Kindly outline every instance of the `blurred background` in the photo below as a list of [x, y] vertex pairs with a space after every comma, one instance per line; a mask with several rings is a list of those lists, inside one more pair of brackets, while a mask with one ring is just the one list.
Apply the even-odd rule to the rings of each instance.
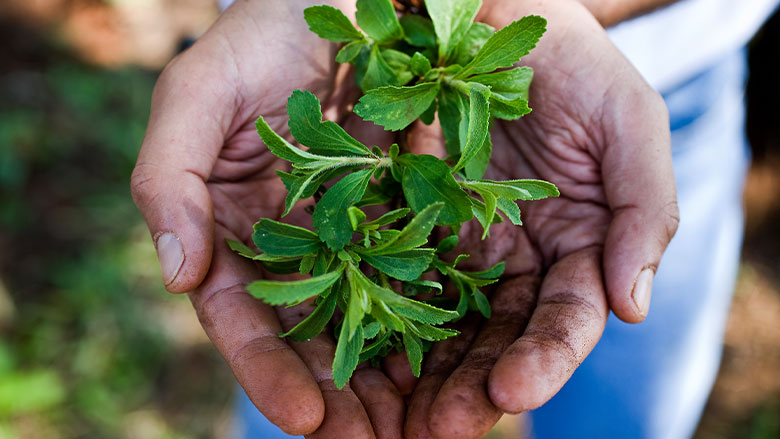
[[[129, 195], [129, 177], [143, 136], [154, 81], [163, 64], [205, 30], [218, 14], [215, 0], [0, 0], [0, 438], [196, 438], [229, 437], [231, 430], [230, 408], [234, 390], [232, 375], [204, 335], [186, 297], [169, 295], [162, 288], [154, 250], [148, 232]], [[780, 438], [780, 128], [777, 105], [780, 100], [776, 62], [780, 57], [780, 18], [776, 15], [752, 43], [748, 131], [754, 147], [754, 161], [746, 188], [746, 244], [719, 377], [696, 436], [700, 438]], [[504, 422], [489, 436], [506, 438], [511, 423]]]

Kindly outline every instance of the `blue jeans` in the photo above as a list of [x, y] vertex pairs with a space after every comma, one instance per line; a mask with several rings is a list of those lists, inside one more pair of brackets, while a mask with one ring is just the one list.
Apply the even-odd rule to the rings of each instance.
[[[745, 74], [745, 53], [739, 51], [723, 62], [664, 95], [670, 114], [673, 156], [681, 218], [679, 228], [662, 261], [653, 285], [653, 297], [649, 316], [643, 324], [629, 326], [610, 315], [604, 335], [592, 353], [575, 372], [572, 378], [552, 400], [531, 414], [533, 434], [539, 439], [596, 438], [682, 439], [692, 436], [718, 370], [725, 325], [738, 265], [742, 234], [741, 194], [748, 156], [743, 130], [743, 85]], [[291, 438], [263, 418], [244, 394], [239, 391], [238, 420], [241, 437], [248, 439]]]

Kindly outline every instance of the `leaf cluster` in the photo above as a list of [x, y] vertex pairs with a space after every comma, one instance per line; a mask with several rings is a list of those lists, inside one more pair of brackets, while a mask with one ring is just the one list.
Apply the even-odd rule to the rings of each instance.
[[[457, 232], [463, 223], [476, 218], [488, 237], [490, 226], [506, 219], [519, 226], [521, 222], [518, 200], [535, 200], [559, 195], [553, 184], [538, 180], [493, 181], [482, 178], [491, 156], [490, 125], [494, 117], [512, 121], [530, 112], [527, 96], [533, 73], [530, 68], [512, 66], [535, 46], [545, 29], [545, 19], [530, 15], [498, 31], [487, 25], [473, 22], [481, 0], [427, 0], [428, 17], [407, 14], [399, 18], [390, 0], [357, 0], [356, 20], [360, 30], [339, 10], [329, 6], [312, 6], [303, 12], [310, 29], [322, 38], [343, 44], [335, 61], [354, 65], [356, 81], [364, 92], [353, 112], [389, 130], [402, 130], [418, 119], [430, 125], [438, 116], [449, 156], [444, 160], [433, 156], [403, 153], [396, 143], [386, 150], [359, 142], [334, 122], [324, 120], [318, 98], [308, 91], [295, 90], [288, 100], [289, 131], [303, 150], [272, 130], [262, 116], [257, 120], [257, 131], [271, 153], [290, 164], [290, 172], [276, 171], [287, 189], [283, 217], [301, 200], [315, 197], [310, 229], [264, 218], [254, 225], [252, 240], [258, 251], [236, 240], [227, 242], [235, 252], [262, 263], [268, 271], [282, 274], [297, 273], [311, 277], [290, 281], [258, 280], [247, 286], [249, 293], [269, 304], [292, 306], [311, 300], [315, 311], [283, 335], [299, 342], [318, 336], [333, 320], [337, 345], [332, 372], [337, 388], [343, 387], [360, 361], [376, 361], [393, 350], [405, 350], [414, 374], [419, 377], [423, 355], [431, 343], [456, 335], [457, 331], [440, 327], [475, 309], [490, 318], [490, 304], [481, 288], [497, 282], [505, 267], [503, 262], [481, 272], [466, 272], [457, 267], [467, 254], [448, 262], [441, 258], [458, 244]], [[442, 284], [428, 279], [437, 272], [446, 278], [461, 292], [458, 301], [441, 298]], [[366, 207], [392, 203], [401, 207], [369, 220]], [[438, 242], [430, 242], [435, 226], [449, 226], [451, 234]], [[414, 299], [422, 293], [429, 298], [428, 302]]]

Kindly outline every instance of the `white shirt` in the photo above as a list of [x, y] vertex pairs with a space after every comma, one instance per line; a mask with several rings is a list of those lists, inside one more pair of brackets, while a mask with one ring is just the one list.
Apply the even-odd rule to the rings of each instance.
[[778, 5], [779, 0], [683, 0], [648, 14], [623, 22], [608, 30], [609, 36], [616, 45], [629, 59], [651, 85], [662, 93], [717, 63], [719, 59], [745, 46]]

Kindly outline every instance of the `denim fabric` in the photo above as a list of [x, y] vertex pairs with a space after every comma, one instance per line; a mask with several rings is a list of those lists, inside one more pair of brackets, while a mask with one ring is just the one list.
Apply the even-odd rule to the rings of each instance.
[[237, 393], [235, 426], [234, 430], [237, 435], [236, 439], [279, 439], [302, 438], [304, 436], [292, 436], [285, 433], [269, 421], [261, 414], [250, 400], [242, 389], [238, 386]]
[[[726, 320], [737, 270], [742, 236], [741, 193], [749, 155], [743, 133], [745, 52], [738, 52], [664, 96], [670, 113], [673, 158], [681, 218], [679, 228], [662, 261], [655, 279], [650, 313], [645, 322], [638, 325], [624, 324], [611, 314], [603, 338], [566, 385], [551, 401], [531, 414], [534, 436], [539, 439], [611, 438], [683, 439], [692, 436], [717, 372]], [[245, 395], [239, 391], [237, 429], [243, 439], [291, 438], [262, 417]]]

